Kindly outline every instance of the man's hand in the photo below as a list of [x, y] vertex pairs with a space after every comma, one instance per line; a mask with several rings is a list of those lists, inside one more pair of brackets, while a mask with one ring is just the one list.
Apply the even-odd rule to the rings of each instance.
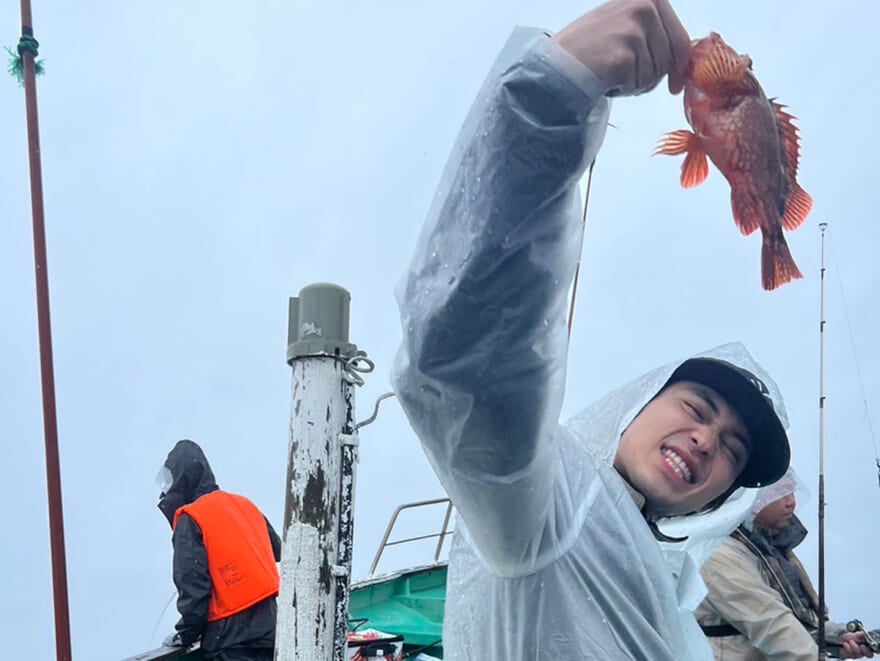
[[162, 647], [182, 647], [184, 646], [179, 634], [180, 633], [175, 632], [168, 635], [162, 642]]
[[841, 650], [839, 658], [844, 659], [873, 658], [874, 654], [870, 647], [867, 643], [863, 632], [859, 631], [854, 633], [849, 632], [841, 634], [839, 641], [841, 646]]
[[636, 95], [652, 90], [667, 74], [669, 91], [674, 94], [680, 93], [684, 85], [683, 73], [688, 61], [691, 39], [667, 0], [611, 0], [584, 15], [555, 35], [554, 40], [578, 59], [602, 80], [607, 86], [609, 94]]

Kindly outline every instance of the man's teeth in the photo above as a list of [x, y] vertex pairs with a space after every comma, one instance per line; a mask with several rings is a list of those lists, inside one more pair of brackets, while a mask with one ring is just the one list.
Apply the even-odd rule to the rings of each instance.
[[663, 452], [667, 462], [686, 482], [690, 482], [692, 477], [691, 471], [685, 461], [675, 451], [668, 449], [664, 449]]

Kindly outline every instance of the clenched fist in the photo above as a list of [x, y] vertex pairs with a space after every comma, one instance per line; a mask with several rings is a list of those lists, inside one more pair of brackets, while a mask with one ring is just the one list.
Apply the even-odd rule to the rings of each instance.
[[553, 39], [578, 59], [604, 82], [610, 95], [636, 95], [652, 90], [667, 74], [670, 93], [677, 94], [684, 85], [682, 74], [687, 63], [691, 39], [667, 0], [611, 0], [584, 15], [559, 32]]

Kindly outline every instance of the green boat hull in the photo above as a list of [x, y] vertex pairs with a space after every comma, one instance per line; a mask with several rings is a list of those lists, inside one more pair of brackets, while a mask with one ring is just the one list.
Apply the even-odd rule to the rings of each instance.
[[370, 628], [394, 635], [403, 636], [405, 652], [409, 652], [418, 649], [429, 655], [442, 658], [442, 631], [446, 586], [447, 568], [445, 562], [398, 572], [358, 582], [352, 585], [350, 599], [350, 626], [352, 630]]

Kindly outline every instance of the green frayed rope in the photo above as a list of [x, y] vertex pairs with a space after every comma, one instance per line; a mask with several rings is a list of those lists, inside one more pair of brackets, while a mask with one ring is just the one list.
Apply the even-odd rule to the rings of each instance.
[[45, 65], [44, 60], [37, 60], [39, 43], [32, 36], [23, 35], [20, 39], [17, 48], [17, 53], [8, 47], [4, 47], [10, 57], [8, 71], [18, 82], [21, 87], [24, 83], [24, 77], [22, 57], [22, 52], [29, 52], [33, 54], [36, 75], [42, 75], [45, 71]]

